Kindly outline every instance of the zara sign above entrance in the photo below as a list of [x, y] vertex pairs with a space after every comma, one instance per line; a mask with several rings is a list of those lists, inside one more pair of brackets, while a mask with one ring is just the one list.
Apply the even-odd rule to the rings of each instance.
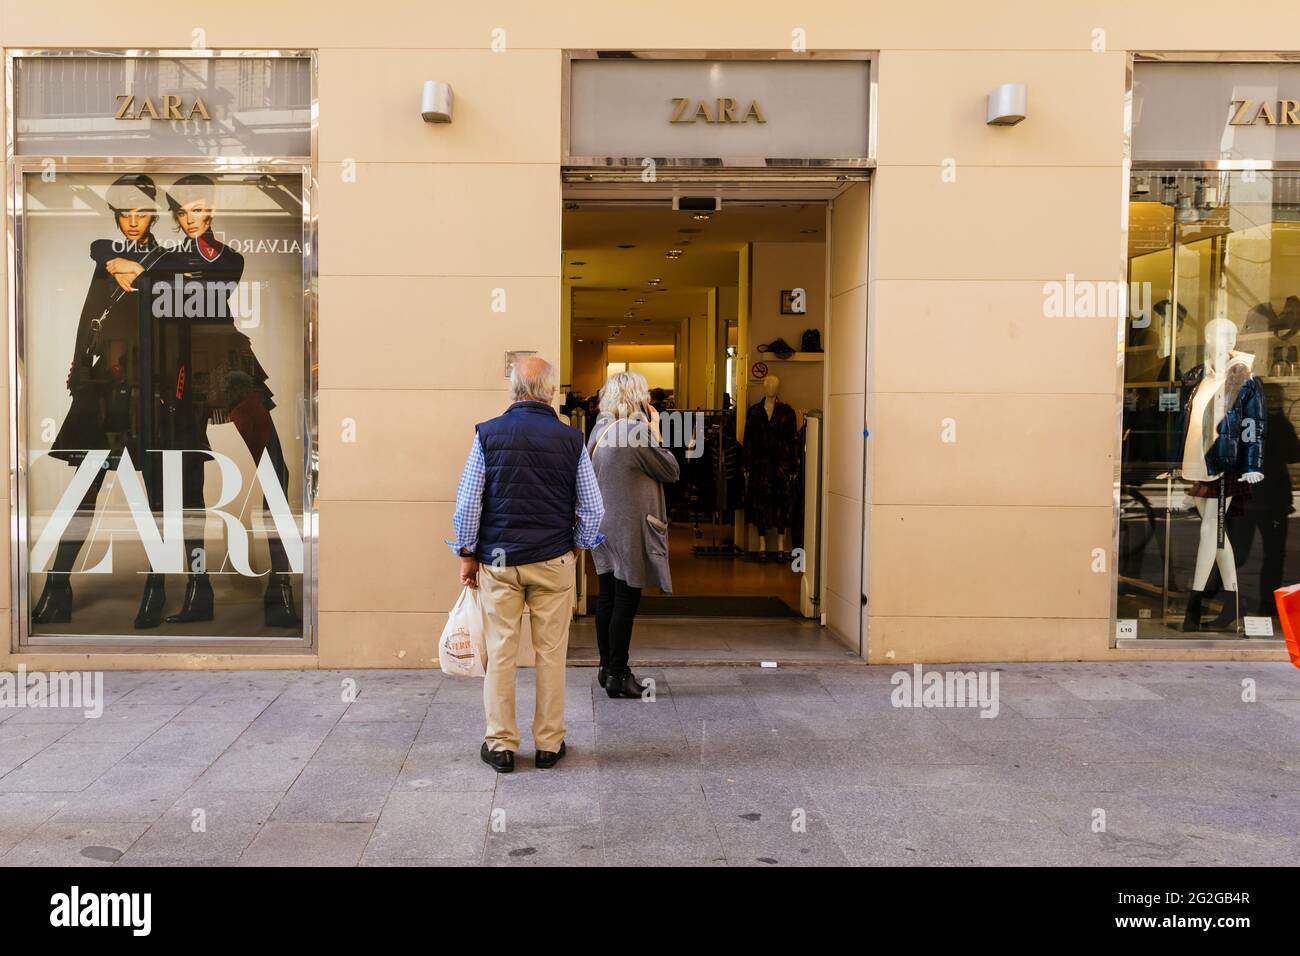
[[664, 54], [574, 54], [569, 55], [566, 165], [636, 166], [649, 157], [659, 162], [737, 167], [795, 165], [866, 165], [870, 159], [870, 61], [860, 54], [805, 55], [795, 58], [759, 54], [709, 58]]

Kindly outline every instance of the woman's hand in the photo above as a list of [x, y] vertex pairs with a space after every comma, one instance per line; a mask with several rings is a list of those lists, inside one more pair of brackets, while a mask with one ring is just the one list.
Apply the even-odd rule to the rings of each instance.
[[647, 403], [644, 407], [645, 414], [651, 431], [657, 442], [662, 443], [662, 436], [660, 430], [660, 412], [651, 404]]
[[119, 257], [109, 260], [104, 267], [125, 292], [134, 292], [134, 282], [144, 270], [143, 266], [136, 262]]

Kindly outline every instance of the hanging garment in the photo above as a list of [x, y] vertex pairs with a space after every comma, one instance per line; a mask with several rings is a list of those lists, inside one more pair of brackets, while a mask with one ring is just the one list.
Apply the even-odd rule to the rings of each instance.
[[763, 400], [747, 410], [744, 440], [744, 451], [748, 474], [745, 502], [747, 520], [760, 528], [785, 529], [792, 525], [794, 490], [799, 461], [797, 416], [792, 406], [777, 400], [770, 420]]

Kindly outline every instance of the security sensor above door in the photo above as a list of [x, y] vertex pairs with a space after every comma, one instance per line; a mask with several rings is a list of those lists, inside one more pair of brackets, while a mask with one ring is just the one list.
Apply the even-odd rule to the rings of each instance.
[[674, 195], [672, 202], [672, 208], [676, 211], [703, 212], [716, 212], [721, 209], [722, 201], [720, 196], [686, 196]]

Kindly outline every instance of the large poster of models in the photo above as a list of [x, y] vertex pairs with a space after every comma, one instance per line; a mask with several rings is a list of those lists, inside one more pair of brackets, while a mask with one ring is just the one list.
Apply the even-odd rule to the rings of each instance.
[[25, 399], [25, 527], [30, 633], [98, 636], [295, 637], [303, 634], [303, 467], [307, 437], [304, 295], [303, 182], [301, 174], [61, 173], [25, 176], [22, 263], [22, 386]]

